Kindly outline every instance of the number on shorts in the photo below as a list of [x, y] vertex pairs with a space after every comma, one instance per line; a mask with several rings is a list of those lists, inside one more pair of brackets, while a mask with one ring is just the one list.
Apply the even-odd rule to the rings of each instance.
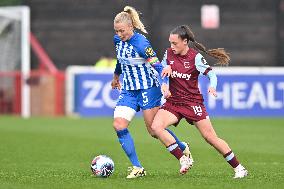
[[202, 114], [202, 108], [199, 106], [191, 106], [193, 109], [195, 114], [199, 116], [203, 115]]
[[142, 93], [143, 101], [144, 104], [148, 102], [149, 101], [147, 95], [146, 97], [147, 93], [148, 92], [144, 92]]

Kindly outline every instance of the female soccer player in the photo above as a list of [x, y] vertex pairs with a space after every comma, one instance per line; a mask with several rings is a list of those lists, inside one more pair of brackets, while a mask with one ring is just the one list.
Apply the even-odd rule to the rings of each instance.
[[[159, 61], [149, 42], [145, 37], [134, 30], [134, 28], [140, 29], [142, 32], [147, 33], [142, 22], [140, 20], [137, 12], [133, 7], [126, 6], [123, 11], [116, 15], [114, 22], [114, 29], [116, 33], [114, 37], [114, 43], [118, 60], [114, 74], [112, 85], [113, 88], [122, 89], [114, 111], [114, 117], [113, 126], [117, 134], [121, 146], [131, 162], [133, 166], [130, 173], [126, 178], [133, 178], [145, 176], [146, 172], [139, 162], [135, 149], [133, 140], [127, 128], [135, 113], [141, 109], [143, 110], [144, 119], [148, 132], [154, 137], [152, 130], [150, 129], [154, 116], [160, 107], [162, 94], [159, 82], [154, 72], [153, 67], [160, 75], [163, 69], [162, 65]], [[173, 133], [169, 130], [165, 131], [169, 133], [174, 137], [183, 153], [188, 156], [190, 153], [187, 144], [179, 141]], [[162, 91], [167, 95], [168, 87], [167, 83], [168, 78], [164, 76], [162, 87]], [[123, 78], [123, 84], [121, 88], [119, 80], [119, 76], [122, 72]]]
[[[219, 64], [225, 65], [229, 63], [230, 58], [224, 49], [211, 49], [207, 50], [204, 46], [196, 41], [194, 35], [188, 26], [184, 25], [176, 27], [170, 34], [169, 41], [172, 47], [167, 49], [162, 63], [169, 64], [172, 70], [169, 87], [171, 95], [160, 109], [155, 116], [153, 123], [151, 127], [155, 134], [165, 146], [171, 149], [171, 153], [179, 160], [183, 155], [182, 151], [176, 144], [174, 138], [165, 131], [165, 128], [172, 124], [177, 125], [182, 118], [186, 119], [189, 124], [194, 124], [201, 134], [203, 138], [219, 152], [223, 155], [227, 162], [231, 165], [235, 172], [234, 178], [242, 178], [247, 176], [248, 172], [239, 162], [227, 143], [222, 139], [218, 137], [211, 123], [203, 102], [203, 97], [198, 88], [198, 75], [201, 74], [206, 75], [210, 80], [210, 85], [208, 91], [208, 93], [216, 97], [217, 77], [200, 52], [202, 52], [217, 59]], [[181, 163], [180, 173], [185, 174], [191, 166], [188, 160], [185, 159], [179, 162]], [[189, 48], [189, 43], [190, 41], [195, 48]]]

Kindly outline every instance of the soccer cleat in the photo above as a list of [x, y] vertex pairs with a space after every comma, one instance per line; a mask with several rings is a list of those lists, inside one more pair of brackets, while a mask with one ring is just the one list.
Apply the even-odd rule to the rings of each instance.
[[235, 179], [242, 178], [246, 177], [248, 175], [248, 171], [242, 166], [240, 168], [236, 168], [235, 171], [234, 179], [235, 177]]
[[193, 161], [189, 158], [186, 156], [184, 155], [179, 159], [180, 163], [180, 167], [181, 165], [180, 170], [180, 174], [182, 174], [182, 175], [187, 173], [188, 170], [192, 167]]
[[126, 178], [136, 178], [146, 176], [146, 172], [143, 167], [139, 167], [133, 166], [134, 167], [129, 167], [128, 171], [130, 172]]
[[190, 151], [188, 143], [184, 142], [180, 142], [182, 143], [187, 147], [183, 150], [183, 154], [186, 156], [191, 158], [191, 160], [192, 158], [193, 160], [192, 155]]
[[184, 142], [180, 142], [183, 143], [186, 147], [183, 152], [183, 154], [189, 158], [190, 158], [190, 159], [192, 163], [191, 164], [191, 168], [193, 165], [193, 161], [194, 163], [193, 157], [190, 151], [188, 143]]

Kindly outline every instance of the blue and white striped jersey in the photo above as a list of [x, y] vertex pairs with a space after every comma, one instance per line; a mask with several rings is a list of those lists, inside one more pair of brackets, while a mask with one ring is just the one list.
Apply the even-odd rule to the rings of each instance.
[[144, 35], [135, 32], [133, 36], [129, 40], [125, 41], [121, 41], [121, 40], [116, 34], [114, 37], [114, 42], [118, 63], [118, 67], [120, 64], [121, 71], [123, 75], [122, 89], [129, 90], [147, 89], [156, 86], [160, 85], [158, 80], [151, 65], [147, 60], [152, 57], [156, 57], [156, 53], [153, 50], [149, 42]]

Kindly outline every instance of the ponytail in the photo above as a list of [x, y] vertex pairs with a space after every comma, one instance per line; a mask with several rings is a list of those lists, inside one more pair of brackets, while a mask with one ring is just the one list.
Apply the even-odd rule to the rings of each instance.
[[206, 50], [206, 47], [202, 44], [196, 41], [195, 38], [194, 34], [189, 27], [190, 26], [184, 25], [182, 25], [177, 27], [173, 30], [172, 30], [171, 34], [177, 34], [182, 40], [187, 39], [187, 43], [192, 42], [192, 43], [196, 49], [200, 52], [200, 51], [216, 59], [217, 59], [217, 65], [223, 65], [221, 66], [227, 65], [229, 64], [230, 58], [229, 53], [226, 52], [224, 48], [210, 49]]
[[136, 28], [140, 30], [145, 33], [147, 33], [147, 32], [144, 25], [141, 21], [138, 13], [133, 7], [127, 6], [125, 7], [124, 8], [124, 12], [127, 12], [130, 16], [131, 17], [134, 28]]
[[145, 33], [147, 33], [147, 32], [144, 25], [141, 21], [138, 12], [133, 7], [129, 6], [125, 6], [123, 12], [118, 13], [115, 18], [114, 21], [115, 23], [126, 22], [133, 25], [133, 27], [138, 29]]

